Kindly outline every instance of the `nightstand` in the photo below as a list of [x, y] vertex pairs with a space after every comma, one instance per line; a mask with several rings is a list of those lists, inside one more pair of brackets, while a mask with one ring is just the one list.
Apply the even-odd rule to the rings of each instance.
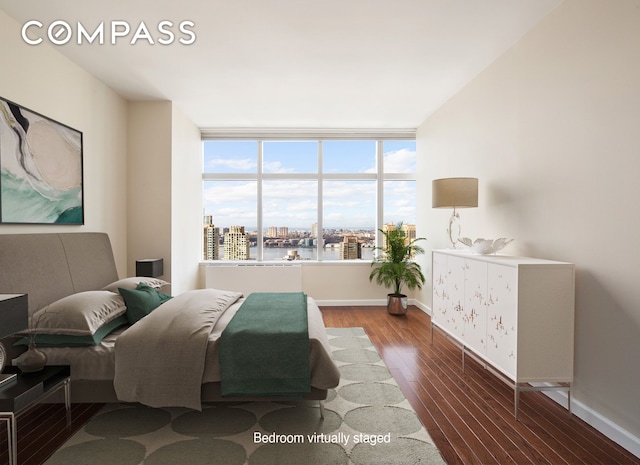
[[16, 419], [18, 415], [28, 410], [37, 403], [60, 389], [64, 389], [64, 394], [67, 422], [67, 427], [71, 427], [70, 390], [70, 368], [67, 364], [59, 366], [46, 366], [43, 370], [33, 373], [23, 373], [16, 367], [7, 367], [4, 373], [17, 373], [16, 379], [0, 386], [0, 421], [4, 421], [7, 426], [7, 438], [9, 461], [9, 465], [17, 465], [17, 430]]

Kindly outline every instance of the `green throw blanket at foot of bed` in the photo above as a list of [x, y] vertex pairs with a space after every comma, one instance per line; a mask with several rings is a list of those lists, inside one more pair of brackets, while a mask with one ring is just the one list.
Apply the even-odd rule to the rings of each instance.
[[307, 296], [303, 293], [252, 293], [247, 297], [234, 317], [223, 332], [220, 341], [219, 358], [221, 369], [221, 390], [224, 397], [252, 396], [302, 397], [310, 392], [310, 351], [307, 312]]

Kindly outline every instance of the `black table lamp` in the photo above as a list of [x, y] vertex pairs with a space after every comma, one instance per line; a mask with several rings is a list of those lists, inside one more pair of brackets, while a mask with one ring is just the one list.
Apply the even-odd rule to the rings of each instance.
[[[18, 332], [23, 331], [28, 328], [28, 299], [27, 294], [0, 294], [0, 338], [6, 337]], [[13, 374], [2, 374], [7, 361], [7, 353], [3, 344], [0, 341], [0, 385], [11, 380], [17, 375]]]
[[151, 277], [157, 278], [164, 274], [163, 269], [163, 259], [161, 258], [159, 259], [141, 259], [136, 261], [136, 276]]

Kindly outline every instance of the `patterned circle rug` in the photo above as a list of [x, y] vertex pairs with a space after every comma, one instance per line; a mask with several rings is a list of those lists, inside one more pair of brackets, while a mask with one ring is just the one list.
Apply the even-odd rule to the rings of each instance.
[[335, 360], [341, 371], [340, 385], [330, 392], [325, 404], [325, 419], [320, 419], [318, 402], [254, 402], [205, 404], [202, 412], [181, 408], [154, 409], [138, 405], [109, 404], [47, 461], [46, 465], [139, 465], [202, 465], [206, 464], [247, 465], [390, 465], [445, 464], [441, 455], [362, 328], [328, 328], [327, 332]]

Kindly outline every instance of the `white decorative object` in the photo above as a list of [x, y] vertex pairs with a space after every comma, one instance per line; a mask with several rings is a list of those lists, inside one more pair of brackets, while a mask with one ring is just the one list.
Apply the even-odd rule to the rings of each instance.
[[500, 238], [495, 240], [491, 239], [487, 239], [479, 238], [474, 241], [467, 237], [463, 237], [458, 239], [458, 243], [459, 242], [470, 248], [472, 252], [479, 254], [495, 254], [513, 241], [513, 239]]
[[440, 329], [462, 347], [464, 368], [464, 354], [479, 360], [484, 366], [513, 387], [516, 419], [518, 414], [519, 392], [542, 389], [528, 383], [545, 383], [544, 389], [560, 389], [569, 392], [573, 377], [575, 273], [573, 264], [539, 259], [508, 256], [474, 255], [466, 251], [442, 250], [433, 252], [432, 338], [434, 328]]

